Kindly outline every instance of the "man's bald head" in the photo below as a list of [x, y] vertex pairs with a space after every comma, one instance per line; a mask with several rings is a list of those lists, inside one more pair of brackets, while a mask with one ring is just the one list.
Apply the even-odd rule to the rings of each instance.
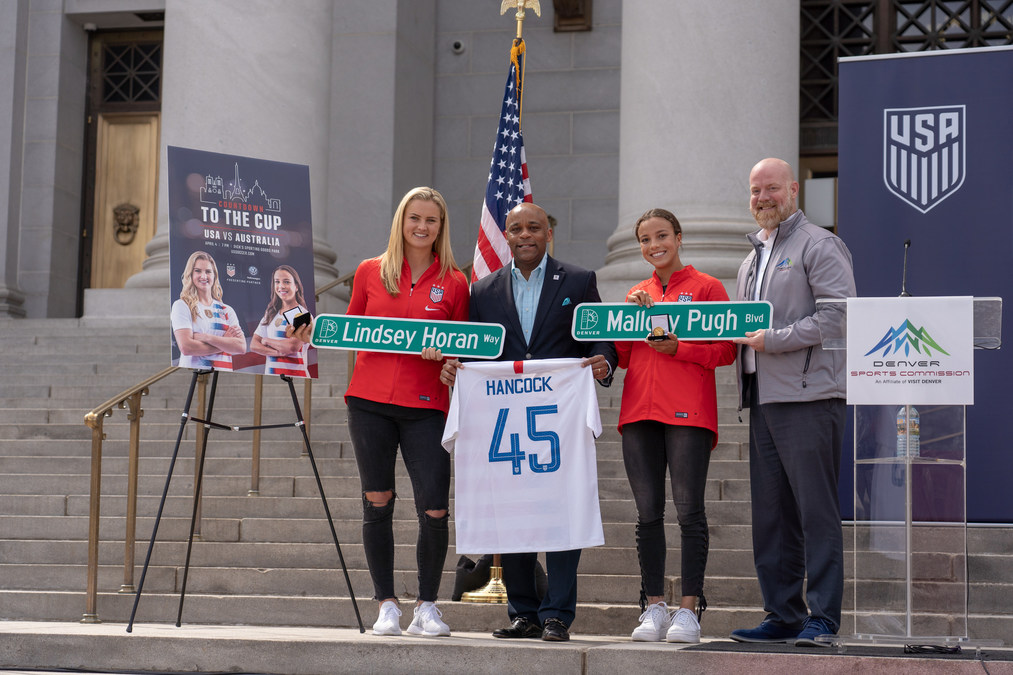
[[799, 187], [790, 164], [778, 158], [766, 158], [755, 164], [750, 173], [750, 209], [759, 226], [765, 230], [772, 231], [797, 211], [796, 201]]

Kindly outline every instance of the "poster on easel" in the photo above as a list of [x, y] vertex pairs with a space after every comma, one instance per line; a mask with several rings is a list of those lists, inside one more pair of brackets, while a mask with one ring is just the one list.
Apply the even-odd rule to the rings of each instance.
[[285, 335], [285, 329], [298, 315], [315, 313], [309, 166], [169, 146], [167, 150], [169, 220], [171, 365], [188, 368], [317, 378], [317, 349]]

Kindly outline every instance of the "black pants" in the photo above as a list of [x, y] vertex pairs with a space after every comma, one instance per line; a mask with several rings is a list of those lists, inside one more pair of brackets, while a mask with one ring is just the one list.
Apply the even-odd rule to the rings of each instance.
[[709, 532], [705, 509], [705, 489], [714, 434], [707, 428], [666, 424], [656, 421], [640, 421], [624, 424], [622, 438], [624, 463], [638, 512], [637, 541], [644, 593], [648, 596], [664, 596], [664, 580], [667, 549], [664, 527], [666, 468], [670, 478], [673, 498], [681, 535], [681, 558], [682, 596], [698, 596], [702, 594], [709, 547]]
[[[395, 465], [399, 446], [413, 487], [419, 526], [417, 539], [418, 597], [423, 601], [436, 602], [448, 546], [448, 516], [433, 518], [425, 512], [449, 509], [450, 457], [441, 444], [445, 419], [442, 411], [398, 406], [349, 397], [347, 403], [349, 428], [363, 493], [363, 545], [377, 600], [394, 597], [394, 559], [393, 516], [395, 497]], [[375, 507], [365, 496], [365, 492], [393, 491], [394, 495], [384, 507]]]
[[[768, 618], [785, 625], [800, 625], [809, 614], [829, 621], [836, 629], [840, 626], [843, 589], [843, 543], [838, 488], [846, 406], [844, 399], [828, 399], [804, 402], [758, 404], [756, 386], [751, 391], [750, 422], [750, 469], [754, 560]], [[803, 600], [803, 582], [807, 575], [808, 580]]]

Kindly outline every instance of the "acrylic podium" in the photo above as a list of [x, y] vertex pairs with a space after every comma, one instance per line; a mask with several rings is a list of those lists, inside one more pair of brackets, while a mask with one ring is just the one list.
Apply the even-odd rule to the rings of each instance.
[[[854, 510], [851, 542], [845, 528], [845, 552], [851, 543], [850, 577], [846, 575], [845, 598], [851, 595], [853, 623], [849, 622], [846, 602], [840, 635], [826, 641], [841, 647], [846, 643], [958, 646], [999, 646], [1002, 641], [970, 639], [968, 625], [965, 405], [910, 405], [910, 401], [899, 400], [889, 405], [854, 404]], [[973, 349], [997, 349], [1001, 341], [1001, 298], [973, 298]], [[824, 350], [847, 350], [848, 305], [846, 300], [819, 301], [820, 324]], [[908, 370], [893, 370], [894, 375], [930, 372], [916, 366]], [[893, 336], [898, 343], [905, 338], [901, 335]], [[900, 302], [910, 298], [885, 299]], [[854, 635], [846, 634], [853, 625]]]

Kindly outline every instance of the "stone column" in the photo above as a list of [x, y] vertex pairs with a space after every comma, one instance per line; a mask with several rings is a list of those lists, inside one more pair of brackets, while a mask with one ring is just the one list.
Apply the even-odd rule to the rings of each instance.
[[655, 207], [670, 209], [679, 219], [684, 229], [682, 261], [730, 283], [749, 248], [743, 235], [756, 227], [748, 209], [748, 172], [763, 157], [778, 156], [797, 166], [798, 142], [799, 4], [797, 0], [710, 2], [672, 2], [668, 0], [640, 0], [623, 4], [620, 148], [619, 224], [608, 242], [606, 265], [598, 272], [601, 295], [607, 301], [621, 301], [629, 287], [650, 275], [652, 268], [643, 260], [631, 227], [642, 212]]
[[[161, 147], [172, 145], [309, 165], [310, 172], [315, 266], [319, 284], [334, 277], [334, 252], [319, 234], [326, 230], [330, 96], [331, 38], [333, 3], [329, 0], [300, 0], [298, 12], [286, 3], [222, 0], [210, 4], [202, 0], [166, 0], [164, 40]], [[155, 311], [164, 314], [164, 293], [169, 286], [168, 203], [164, 178], [167, 172], [165, 153], [161, 154], [158, 229], [147, 247], [143, 269], [125, 283], [128, 290], [158, 289], [160, 302]], [[85, 314], [101, 303], [89, 303], [86, 292]]]
[[25, 296], [18, 284], [18, 262], [22, 174], [22, 161], [24, 149], [24, 117], [26, 86], [26, 60], [28, 25], [28, 1], [20, 1], [0, 3], [0, 317], [24, 317], [26, 313], [24, 307]]

